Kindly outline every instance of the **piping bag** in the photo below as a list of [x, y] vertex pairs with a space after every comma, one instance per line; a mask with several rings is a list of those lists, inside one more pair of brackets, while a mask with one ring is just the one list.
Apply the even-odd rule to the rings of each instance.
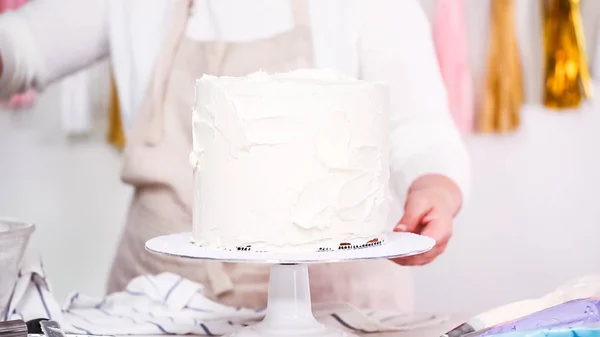
[[595, 325], [585, 326], [581, 326], [570, 328], [555, 328], [536, 330], [532, 331], [518, 332], [514, 332], [503, 334], [502, 333], [502, 337], [600, 337], [600, 325]]
[[564, 284], [552, 292], [538, 299], [530, 299], [512, 303], [484, 312], [472, 318], [448, 332], [442, 335], [442, 337], [470, 337], [479, 336], [487, 332], [492, 328], [500, 324], [513, 321], [517, 319], [572, 300], [585, 298], [600, 297], [600, 275], [593, 275], [580, 278]]
[[600, 298], [582, 299], [570, 301], [535, 313], [513, 321], [493, 327], [481, 335], [481, 337], [515, 332], [522, 332], [533, 331], [543, 329], [559, 328], [570, 329], [581, 326], [588, 326], [594, 324], [600, 324]]

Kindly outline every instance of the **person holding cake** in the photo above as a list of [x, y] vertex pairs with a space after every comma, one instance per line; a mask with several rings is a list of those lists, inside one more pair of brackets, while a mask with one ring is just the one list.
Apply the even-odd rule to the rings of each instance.
[[389, 171], [393, 188], [399, 199], [393, 205], [404, 210], [390, 223], [390, 230], [414, 232], [433, 237], [437, 243], [433, 250], [423, 255], [391, 261], [375, 261], [311, 266], [312, 299], [316, 302], [348, 302], [360, 307], [410, 311], [413, 303], [410, 271], [404, 266], [425, 265], [443, 253], [452, 234], [452, 221], [461, 208], [468, 189], [470, 171], [468, 154], [448, 112], [446, 95], [437, 64], [428, 22], [417, 0], [368, 0], [158, 0], [154, 1], [130, 0], [37, 0], [16, 11], [0, 16], [0, 99], [31, 89], [42, 90], [50, 84], [102, 59], [111, 58], [120, 99], [121, 117], [127, 130], [122, 180], [136, 188], [128, 219], [109, 279], [109, 292], [122, 290], [129, 280], [139, 275], [169, 271], [205, 284], [208, 296], [226, 305], [260, 307], [266, 304], [268, 269], [264, 266], [181, 260], [145, 253], [144, 242], [155, 236], [191, 230], [195, 191], [188, 157], [197, 133], [192, 138], [190, 109], [195, 99], [193, 92], [195, 81], [204, 75], [241, 77], [262, 70], [269, 73], [281, 73], [308, 68], [332, 69], [351, 78], [387, 83], [389, 90]]

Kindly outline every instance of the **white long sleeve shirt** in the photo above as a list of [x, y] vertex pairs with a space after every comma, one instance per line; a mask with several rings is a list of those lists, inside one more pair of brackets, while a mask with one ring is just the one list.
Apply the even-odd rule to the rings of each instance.
[[[313, 35], [315, 67], [332, 68], [361, 79], [388, 82], [391, 90], [391, 105], [390, 130], [392, 174], [401, 196], [416, 178], [429, 173], [443, 174], [456, 182], [465, 194], [468, 190], [470, 175], [468, 155], [448, 111], [446, 94], [437, 63], [428, 22], [417, 0], [310, 0], [310, 12]], [[165, 30], [170, 7], [169, 0], [36, 0], [16, 12], [0, 16], [0, 53], [5, 67], [0, 80], [0, 96], [6, 96], [29, 87], [40, 89], [61, 78], [106, 57], [110, 57], [115, 74], [125, 125], [130, 126], [146, 89]], [[290, 28], [293, 22], [289, 0], [196, 0], [187, 29], [188, 37], [199, 40], [249, 41], [274, 35]]]

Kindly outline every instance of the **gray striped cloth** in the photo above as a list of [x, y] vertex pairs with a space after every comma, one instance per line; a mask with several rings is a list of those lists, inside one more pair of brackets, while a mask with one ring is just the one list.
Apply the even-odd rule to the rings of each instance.
[[[132, 280], [125, 291], [100, 298], [92, 297], [77, 293], [70, 295], [62, 309], [53, 297], [40, 259], [27, 256], [21, 269], [8, 309], [3, 315], [3, 320], [18, 319], [29, 320], [39, 318], [48, 318], [60, 322], [66, 333], [81, 335], [180, 335], [189, 334], [215, 336], [231, 333], [240, 328], [259, 322], [264, 317], [265, 309], [258, 310], [228, 307], [212, 301], [203, 295], [203, 286], [174, 274], [145, 275]], [[316, 318], [323, 323], [331, 324], [356, 333], [403, 331], [433, 326], [445, 322], [448, 318], [434, 315], [417, 315], [378, 311], [368, 311], [360, 310], [344, 304], [324, 304], [313, 307]]]

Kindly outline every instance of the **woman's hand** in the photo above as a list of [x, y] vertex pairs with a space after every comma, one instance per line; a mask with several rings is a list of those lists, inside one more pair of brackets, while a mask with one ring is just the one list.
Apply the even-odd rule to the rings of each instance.
[[403, 217], [395, 228], [396, 232], [412, 232], [433, 238], [436, 242], [435, 248], [426, 253], [410, 257], [393, 259], [398, 264], [410, 266], [424, 265], [429, 263], [443, 253], [452, 235], [453, 225], [453, 219], [462, 206], [462, 194], [459, 188], [452, 180], [440, 175], [427, 175], [415, 180], [408, 193]]

